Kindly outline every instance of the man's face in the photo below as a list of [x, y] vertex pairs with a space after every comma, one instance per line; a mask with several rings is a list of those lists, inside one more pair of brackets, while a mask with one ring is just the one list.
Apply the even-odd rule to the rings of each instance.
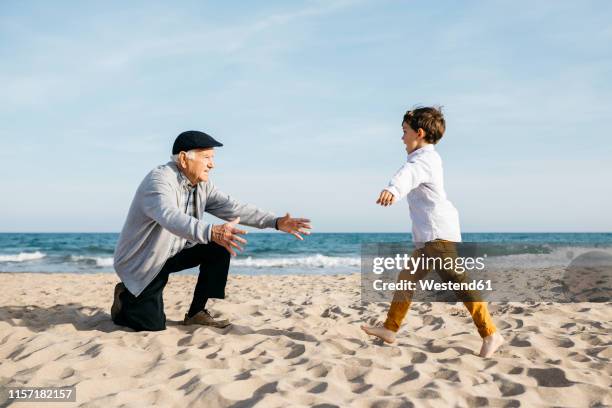
[[210, 148], [206, 149], [198, 149], [194, 150], [194, 159], [188, 159], [186, 154], [181, 159], [181, 163], [183, 166], [183, 171], [189, 180], [196, 183], [208, 181], [209, 173], [214, 167], [214, 148]]
[[411, 153], [418, 148], [419, 137], [418, 133], [411, 128], [406, 122], [403, 122], [402, 125], [403, 134], [402, 139], [403, 143], [405, 144], [407, 153]]

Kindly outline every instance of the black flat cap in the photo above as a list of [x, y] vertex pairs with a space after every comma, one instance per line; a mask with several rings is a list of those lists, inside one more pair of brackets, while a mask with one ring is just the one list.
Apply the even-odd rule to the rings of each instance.
[[188, 151], [193, 149], [219, 147], [223, 146], [223, 144], [219, 142], [209, 135], [203, 132], [191, 130], [192, 131], [186, 131], [178, 135], [173, 145], [172, 154], [177, 154], [181, 151]]

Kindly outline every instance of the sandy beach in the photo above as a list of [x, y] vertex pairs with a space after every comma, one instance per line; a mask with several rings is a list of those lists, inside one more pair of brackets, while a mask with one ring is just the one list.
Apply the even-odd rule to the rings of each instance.
[[[358, 326], [384, 318], [388, 305], [383, 303], [360, 304], [359, 275], [315, 276], [230, 276], [227, 300], [211, 302], [210, 310], [234, 322], [228, 329], [179, 325], [190, 302], [195, 276], [172, 276], [165, 292], [165, 305], [169, 323], [166, 332], [135, 332], [112, 324], [109, 314], [116, 277], [111, 274], [68, 274], [0, 273], [0, 389], [19, 386], [76, 386], [77, 401], [64, 406], [108, 407], [181, 406], [233, 407], [336, 406], [366, 407], [429, 406], [579, 407], [612, 405], [612, 328], [610, 303], [545, 304], [497, 303], [490, 306], [495, 321], [507, 342], [494, 358], [482, 359], [477, 356], [481, 341], [462, 304], [415, 303], [394, 345], [385, 345], [366, 336]], [[27, 407], [37, 404], [21, 402], [12, 406]], [[1, 395], [0, 405], [6, 405], [6, 395]]]

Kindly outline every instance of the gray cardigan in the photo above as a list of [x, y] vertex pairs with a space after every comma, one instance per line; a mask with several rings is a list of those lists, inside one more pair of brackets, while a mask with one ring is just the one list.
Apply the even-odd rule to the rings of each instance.
[[261, 210], [252, 205], [240, 204], [228, 195], [216, 189], [211, 181], [198, 183], [195, 205], [198, 218], [191, 217], [184, 212], [185, 205], [181, 187], [180, 171], [173, 161], [152, 170], [143, 180], [137, 190], [131, 205], [114, 253], [114, 269], [129, 291], [137, 297], [157, 275], [167, 260], [175, 240], [182, 240], [181, 247], [187, 240], [205, 244], [209, 242], [211, 224], [203, 222], [203, 213], [207, 212], [215, 216], [228, 221], [240, 216], [240, 224], [260, 228], [275, 228], [276, 216], [272, 213]]

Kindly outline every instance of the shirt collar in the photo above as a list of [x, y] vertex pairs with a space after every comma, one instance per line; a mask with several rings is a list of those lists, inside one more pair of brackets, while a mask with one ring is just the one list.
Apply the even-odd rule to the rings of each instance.
[[427, 151], [431, 151], [435, 150], [433, 144], [426, 144], [426, 145], [416, 150], [409, 154], [408, 155], [408, 160], [409, 160], [419, 154], [423, 153]]
[[195, 186], [191, 184], [189, 180], [177, 166], [178, 174], [179, 185], [184, 189], [188, 190], [192, 190]]

